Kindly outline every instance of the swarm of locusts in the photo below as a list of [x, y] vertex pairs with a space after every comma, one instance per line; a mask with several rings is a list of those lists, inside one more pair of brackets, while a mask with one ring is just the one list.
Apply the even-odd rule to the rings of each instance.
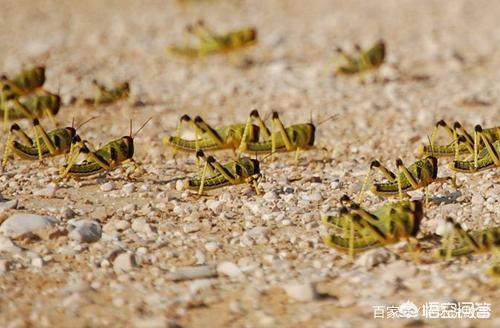
[[[448, 166], [456, 173], [471, 174], [500, 167], [500, 127], [483, 128], [478, 124], [469, 132], [457, 121], [451, 127], [445, 121], [438, 121], [430, 135], [428, 144], [419, 146], [417, 152], [421, 158], [407, 165], [401, 158], [395, 158], [392, 171], [376, 159], [371, 162], [357, 199], [353, 200], [347, 194], [341, 197], [339, 210], [335, 215], [321, 214], [322, 223], [329, 228], [329, 234], [324, 237], [324, 243], [353, 257], [356, 253], [406, 240], [413, 255], [418, 251], [418, 235], [429, 204], [427, 188], [431, 183], [451, 181], [456, 188], [455, 177], [438, 177], [439, 162], [448, 157], [452, 159]], [[184, 188], [195, 192], [201, 197], [206, 191], [248, 183], [260, 195], [259, 183], [262, 179], [266, 160], [274, 160], [278, 153], [294, 153], [297, 164], [303, 151], [325, 149], [316, 145], [316, 131], [319, 125], [336, 116], [332, 116], [316, 125], [312, 122], [285, 125], [277, 112], [272, 112], [270, 124], [254, 108], [246, 121], [215, 128], [200, 117], [181, 116], [175, 133], [163, 138], [164, 144], [173, 150], [173, 158], [180, 152], [195, 154], [197, 170], [192, 176], [184, 180]], [[2, 162], [2, 170], [6, 167], [11, 157], [41, 161], [45, 158], [65, 155], [65, 163], [60, 169], [60, 178], [81, 178], [107, 172], [127, 163], [137, 166], [134, 160], [134, 137], [150, 121], [148, 120], [133, 134], [131, 122], [129, 135], [112, 140], [97, 149], [77, 134], [78, 127], [71, 126], [47, 131], [39, 121], [44, 117], [52, 118], [58, 113], [61, 103], [59, 96], [43, 89], [45, 78], [45, 67], [37, 67], [23, 71], [14, 77], [1, 76], [0, 110], [3, 114], [4, 126], [9, 120], [30, 119], [34, 128], [32, 137], [16, 123], [12, 124], [7, 135]], [[497, 257], [500, 244], [499, 226], [477, 231], [467, 232], [450, 218], [445, 218], [447, 229], [442, 239], [442, 245], [434, 255], [448, 260], [452, 257], [488, 251], [494, 253], [493, 264], [489, 271], [493, 275], [500, 275], [500, 261]], [[198, 39], [198, 45], [173, 45], [168, 48], [170, 52], [192, 58], [229, 51], [255, 44], [257, 40], [256, 28], [250, 27], [218, 35], [200, 22], [188, 27], [187, 31]], [[353, 75], [376, 69], [384, 63], [387, 48], [382, 40], [366, 51], [356, 45], [356, 54], [348, 54], [338, 47], [337, 52], [346, 61], [334, 71], [338, 75]], [[110, 89], [94, 81], [95, 97], [84, 99], [84, 104], [95, 105], [107, 104], [128, 97], [130, 89], [127, 81]], [[397, 197], [398, 199], [369, 210], [362, 206], [364, 195], [368, 188], [376, 196], [384, 198]], [[232, 161], [221, 163], [211, 153], [220, 150], [231, 150], [235, 156]], [[435, 139], [442, 129], [449, 135], [449, 144], [438, 144]], [[408, 192], [423, 189], [423, 200], [409, 200]], [[196, 136], [191, 139], [182, 138], [182, 130], [187, 125]], [[380, 172], [384, 180], [373, 181], [374, 172]]]

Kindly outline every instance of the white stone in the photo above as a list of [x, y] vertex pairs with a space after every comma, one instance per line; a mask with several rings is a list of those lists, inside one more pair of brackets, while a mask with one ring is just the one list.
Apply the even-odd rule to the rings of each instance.
[[132, 321], [133, 327], [140, 328], [159, 328], [180, 327], [180, 326], [175, 323], [175, 322], [163, 316], [159, 315], [160, 316], [156, 316], [141, 318], [134, 318]]
[[101, 191], [108, 192], [114, 190], [115, 190], [116, 187], [114, 183], [112, 182], [108, 182], [103, 184], [100, 186]]
[[358, 259], [356, 260], [356, 264], [365, 268], [369, 269], [383, 263], [387, 263], [391, 258], [393, 254], [383, 247], [378, 249], [370, 250], [360, 255]]
[[239, 278], [243, 276], [243, 272], [242, 271], [235, 263], [227, 261], [220, 263], [217, 267], [217, 271], [219, 274], [223, 274], [228, 276], [232, 278]]
[[209, 278], [217, 276], [217, 271], [214, 265], [201, 265], [199, 266], [190, 266], [180, 267], [176, 268], [172, 273], [167, 274], [167, 279], [176, 281], [183, 280], [199, 279], [204, 278]]
[[73, 228], [68, 235], [68, 237], [79, 242], [90, 243], [96, 242], [100, 239], [102, 235], [102, 231], [101, 226], [98, 222], [91, 220], [80, 220], [72, 223]]
[[113, 268], [114, 270], [117, 274], [131, 271], [137, 266], [134, 254], [130, 253], [121, 253], [114, 259], [113, 264]]
[[133, 183], [127, 183], [122, 187], [122, 191], [125, 195], [129, 195], [133, 193], [135, 189], [135, 187]]
[[33, 190], [33, 195], [35, 196], [39, 196], [43, 197], [52, 198], [54, 197], [57, 189], [57, 186], [54, 184], [50, 184], [45, 187], [40, 189], [37, 189]]
[[221, 208], [224, 203], [223, 201], [212, 200], [208, 200], [206, 203], [207, 208], [208, 208], [214, 212], [218, 212]]
[[288, 284], [283, 286], [283, 288], [286, 292], [289, 297], [297, 301], [302, 302], [309, 302], [314, 300], [318, 298], [318, 293], [317, 293], [315, 284], [311, 283], [294, 283], [292, 284]]
[[183, 231], [186, 233], [191, 233], [199, 231], [201, 228], [199, 224], [195, 223], [190, 223], [192, 224], [185, 224], [183, 227]]
[[255, 227], [248, 231], [247, 234], [250, 237], [257, 240], [257, 239], [266, 238], [269, 232], [269, 229], [265, 227], [259, 226], [261, 227]]
[[320, 193], [318, 192], [314, 192], [310, 193], [306, 193], [302, 194], [302, 199], [312, 202], [318, 202], [322, 200], [322, 197]]
[[52, 225], [59, 221], [54, 218], [46, 216], [42, 216], [34, 214], [22, 213], [16, 213], [11, 216], [1, 224], [0, 228], [0, 232], [8, 236], [17, 236], [22, 235], [26, 233], [35, 231]]
[[218, 243], [214, 241], [210, 242], [207, 242], [205, 245], [205, 249], [209, 252], [215, 252], [218, 248]]
[[36, 257], [32, 259], [31, 264], [33, 267], [38, 268], [42, 268], [43, 264], [43, 262], [42, 258], [38, 257]]
[[177, 180], [176, 182], [175, 189], [180, 192], [181, 191], [183, 191], [184, 187], [184, 181], [182, 180]]
[[152, 232], [151, 226], [143, 219], [134, 219], [131, 226], [134, 231], [138, 233], [142, 233], [147, 234]]

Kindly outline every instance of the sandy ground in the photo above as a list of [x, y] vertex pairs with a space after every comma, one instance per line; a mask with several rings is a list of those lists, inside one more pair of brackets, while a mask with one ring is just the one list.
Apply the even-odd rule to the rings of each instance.
[[[484, 272], [489, 264], [489, 255], [480, 255], [446, 264], [432, 259], [428, 253], [437, 245], [432, 235], [447, 214], [469, 229], [498, 225], [500, 218], [500, 181], [497, 169], [472, 176], [459, 175], [460, 190], [448, 184], [430, 186], [432, 201], [427, 210], [420, 237], [427, 236], [419, 263], [402, 246], [375, 251], [352, 264], [347, 257], [325, 246], [320, 238], [327, 230], [319, 224], [319, 214], [336, 209], [341, 194], [355, 195], [371, 160], [377, 158], [391, 167], [398, 156], [408, 163], [414, 160], [417, 145], [425, 140], [436, 120], [462, 121], [468, 129], [479, 123], [489, 128], [500, 123], [500, 3], [493, 1], [413, 1], [407, 0], [369, 1], [200, 1], [181, 6], [173, 1], [0, 1], [0, 70], [12, 75], [22, 67], [40, 63], [47, 66], [47, 89], [60, 92], [66, 104], [73, 97], [92, 96], [92, 78], [110, 84], [129, 79], [133, 99], [104, 107], [92, 108], [75, 105], [63, 107], [57, 119], [61, 126], [98, 116], [78, 132], [95, 145], [128, 133], [129, 118], [136, 127], [152, 116], [152, 122], [135, 138], [136, 158], [146, 172], [126, 179], [127, 168], [84, 181], [55, 181], [62, 159], [48, 160], [43, 164], [15, 160], [0, 178], [2, 197], [19, 201], [17, 207], [3, 212], [1, 221], [14, 213], [35, 213], [54, 217], [61, 221], [40, 236], [12, 239], [22, 250], [19, 254], [0, 250], [0, 257], [10, 268], [0, 276], [0, 327], [170, 327], [280, 327], [439, 326], [488, 327], [499, 326], [500, 299], [497, 286]], [[296, 168], [292, 155], [280, 155], [276, 163], [263, 162], [263, 196], [256, 196], [248, 186], [225, 188], [200, 198], [176, 189], [177, 180], [195, 173], [193, 157], [180, 155], [176, 164], [160, 137], [174, 133], [180, 114], [201, 115], [214, 126], [244, 121], [253, 107], [268, 115], [273, 110], [279, 111], [285, 124], [309, 121], [310, 112], [316, 122], [335, 113], [338, 119], [319, 126], [316, 142], [331, 149], [331, 158], [323, 159], [321, 152], [305, 152]], [[183, 41], [183, 28], [201, 18], [218, 31], [249, 25], [257, 26], [260, 44], [243, 52], [191, 61], [166, 55], [165, 45]], [[415, 303], [465, 301], [491, 303], [492, 320], [373, 320], [373, 305], [397, 305], [408, 299]], [[355, 42], [366, 47], [381, 37], [388, 44], [388, 64], [380, 72], [391, 82], [362, 84], [358, 78], [333, 77], [328, 70], [335, 46], [351, 48]], [[93, 244], [80, 243], [67, 236], [73, 222], [83, 219], [96, 220], [103, 229], [102, 238]], [[180, 266], [211, 265], [220, 267], [218, 277], [174, 282], [169, 274]], [[282, 286], [312, 283], [322, 296], [301, 302], [289, 296]], [[392, 255], [373, 268], [367, 263], [379, 253]], [[365, 207], [374, 208], [384, 200], [368, 195]], [[445, 164], [441, 163], [439, 176], [451, 175]], [[223, 161], [232, 159], [230, 153], [216, 154]], [[47, 185], [56, 187], [54, 195], [43, 191]], [[116, 255], [125, 251], [121, 265], [116, 263]], [[132, 256], [136, 265], [127, 267]]]

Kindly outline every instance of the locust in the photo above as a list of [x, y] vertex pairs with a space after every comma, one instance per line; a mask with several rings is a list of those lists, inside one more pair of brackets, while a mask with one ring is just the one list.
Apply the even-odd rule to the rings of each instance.
[[[490, 141], [491, 134], [487, 130], [483, 130], [480, 125], [476, 125], [474, 132], [474, 144], [473, 159], [469, 160], [455, 160], [450, 164], [450, 168], [456, 172], [465, 173], [473, 173], [500, 167], [500, 139], [495, 140], [494, 142]], [[484, 146], [478, 151], [478, 147], [481, 141]]]
[[[242, 140], [249, 142], [257, 142], [261, 134], [268, 138], [271, 135], [260, 116], [257, 110], [252, 110], [247, 124], [233, 124], [218, 128], [213, 128], [203, 120], [200, 116], [196, 116], [194, 120], [189, 115], [183, 115], [180, 120], [177, 130], [176, 136], [169, 136], [164, 138], [163, 142], [174, 149], [175, 151], [196, 152], [199, 150], [210, 151], [229, 149], [236, 150], [240, 145]], [[180, 137], [182, 126], [187, 123], [193, 127], [196, 136], [194, 140], [185, 139]], [[259, 126], [251, 124], [251, 120], [256, 120]]]
[[48, 117], [52, 119], [59, 111], [61, 103], [60, 96], [43, 90], [42, 90], [14, 98], [6, 101], [0, 109], [0, 115], [2, 115], [4, 119], [4, 124], [10, 120], [29, 119]]
[[[110, 141], [95, 151], [91, 151], [85, 141], [78, 151], [74, 156], [70, 157], [65, 165], [61, 167], [60, 172], [61, 179], [67, 176], [79, 178], [95, 175], [106, 171], [110, 171], [126, 163], [131, 163], [137, 167], [137, 163], [133, 160], [134, 150], [134, 138], [144, 127], [151, 119], [149, 119], [132, 135], [132, 124], [131, 122], [129, 135], [116, 139]], [[81, 163], [77, 164], [77, 160], [80, 154], [84, 156], [85, 160]]]
[[184, 182], [184, 187], [185, 189], [197, 191], [198, 195], [202, 195], [204, 190], [212, 190], [232, 185], [236, 185], [246, 183], [251, 184], [258, 195], [259, 193], [258, 183], [262, 176], [260, 170], [259, 160], [246, 157], [240, 157], [234, 161], [231, 162], [224, 165], [220, 164], [213, 156], [206, 156], [202, 150], [199, 150], [195, 156], [205, 162], [200, 176], [186, 179]]
[[257, 42], [257, 30], [253, 27], [247, 27], [236, 30], [230, 31], [224, 34], [217, 34], [207, 27], [202, 21], [198, 21], [196, 24], [187, 26], [186, 31], [190, 34], [194, 35], [198, 40], [198, 45], [172, 45], [167, 48], [167, 51], [171, 53], [187, 57], [194, 58], [202, 57], [206, 55], [227, 52], [253, 45]]
[[500, 272], [498, 269], [500, 266], [500, 226], [493, 227], [471, 232], [466, 232], [459, 223], [455, 223], [449, 216], [446, 220], [448, 226], [450, 227], [443, 237], [442, 247], [435, 252], [437, 257], [444, 258], [448, 261], [453, 257], [462, 256], [478, 253], [491, 252], [493, 253], [493, 264], [487, 272], [493, 276], [500, 277]]
[[400, 240], [413, 238], [417, 235], [423, 215], [423, 207], [422, 202], [417, 200], [409, 201], [390, 202], [370, 212], [364, 209], [358, 204], [354, 202], [345, 194], [340, 200], [342, 205], [339, 215], [335, 216], [329, 215], [322, 215], [321, 219], [323, 224], [334, 231], [334, 232], [324, 237], [325, 244], [338, 250], [348, 252], [351, 259], [355, 252], [361, 252], [373, 248], [395, 243]]
[[11, 126], [6, 143], [2, 163], [2, 171], [7, 163], [9, 156], [13, 154], [22, 159], [29, 160], [37, 160], [42, 161], [43, 158], [52, 157], [64, 154], [69, 154], [69, 156], [81, 146], [82, 142], [80, 138], [76, 133], [77, 129], [94, 118], [91, 118], [76, 128], [72, 126], [53, 130], [47, 132], [40, 123], [38, 119], [32, 120], [35, 138], [30, 138], [26, 132], [16, 123]]
[[[470, 133], [464, 129], [461, 123], [456, 121], [451, 128], [444, 120], [441, 120], [436, 123], [433, 131], [431, 135], [429, 145], [420, 144], [417, 151], [420, 156], [426, 156], [431, 155], [437, 157], [455, 157], [455, 161], [460, 157], [474, 154], [474, 150], [475, 140], [474, 133]], [[491, 143], [500, 140], [500, 127], [491, 127], [493, 128], [483, 129], [482, 132], [483, 136]], [[437, 144], [435, 140], [437, 135], [440, 130], [445, 130], [451, 139], [451, 142], [445, 145]], [[483, 141], [480, 139], [477, 145], [477, 150], [481, 150], [485, 145]]]
[[359, 196], [359, 201], [362, 201], [364, 191], [371, 180], [373, 170], [376, 169], [380, 171], [387, 180], [386, 182], [372, 183], [370, 189], [376, 196], [387, 197], [398, 195], [401, 200], [405, 193], [411, 191], [424, 188], [425, 198], [427, 201], [426, 187], [433, 182], [438, 182], [452, 179], [452, 182], [455, 184], [454, 180], [450, 177], [442, 178], [437, 178], [438, 170], [438, 162], [436, 157], [430, 156], [417, 161], [407, 167], [403, 163], [401, 159], [396, 159], [397, 175], [389, 170], [377, 160], [372, 161], [367, 175], [362, 186]]
[[28, 69], [22, 71], [15, 76], [11, 79], [9, 79], [5, 76], [0, 77], [0, 86], [4, 87], [8, 85], [8, 92], [10, 92], [14, 95], [19, 96], [32, 92], [42, 87], [45, 81], [45, 66], [39, 66]]
[[[255, 154], [267, 153], [273, 155], [278, 152], [290, 152], [295, 151], [295, 161], [298, 162], [300, 151], [305, 150], [317, 149], [314, 144], [315, 142], [316, 127], [312, 122], [296, 124], [285, 127], [281, 120], [280, 120], [278, 112], [272, 112], [272, 134], [265, 136], [263, 141], [253, 142], [241, 141], [239, 148], [240, 153]], [[318, 124], [318, 126], [327, 121], [337, 116], [333, 115]], [[248, 121], [244, 135], [251, 129]], [[244, 141], [246, 138], [242, 138]]]
[[128, 98], [130, 91], [130, 87], [129, 82], [122, 82], [109, 89], [95, 80], [93, 80], [92, 83], [95, 89], [95, 96], [92, 98], [88, 98], [84, 99], [84, 103], [90, 105], [94, 105], [109, 104], [119, 100]]
[[343, 75], [351, 75], [365, 72], [370, 70], [375, 69], [382, 65], [385, 59], [386, 49], [384, 41], [380, 40], [368, 50], [362, 50], [359, 45], [354, 45], [357, 53], [356, 55], [351, 55], [347, 53], [340, 48], [335, 49], [337, 53], [342, 56], [346, 63], [341, 65], [335, 70], [336, 74]]

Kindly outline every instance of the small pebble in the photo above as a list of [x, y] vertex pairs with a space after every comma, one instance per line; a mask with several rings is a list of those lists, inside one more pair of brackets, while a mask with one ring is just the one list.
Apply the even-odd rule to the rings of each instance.
[[114, 183], [112, 182], [106, 182], [100, 186], [101, 191], [108, 192], [114, 190], [115, 190], [116, 187]]
[[219, 274], [223, 274], [228, 276], [232, 278], [239, 278], [243, 276], [243, 272], [242, 271], [235, 263], [226, 261], [221, 263], [217, 266], [217, 271]]
[[217, 271], [215, 265], [201, 265], [199, 266], [190, 266], [180, 267], [176, 268], [173, 272], [167, 274], [167, 279], [175, 281], [186, 280], [198, 279], [205, 278], [209, 278], [217, 276]]
[[113, 268], [114, 270], [117, 274], [131, 271], [137, 266], [134, 254], [126, 252], [120, 254], [114, 259], [113, 264]]
[[209, 252], [215, 252], [218, 248], [218, 243], [213, 241], [214, 242], [209, 242], [205, 244], [205, 249]]
[[283, 286], [283, 288], [286, 292], [289, 297], [297, 301], [302, 302], [309, 302], [314, 300], [318, 298], [318, 293], [317, 293], [315, 284], [311, 283], [305, 283], [303, 284], [295, 283], [293, 284], [288, 284]]
[[102, 235], [102, 231], [101, 226], [98, 222], [91, 220], [80, 220], [72, 223], [73, 228], [68, 235], [68, 237], [74, 240], [85, 243], [91, 243], [99, 241]]

